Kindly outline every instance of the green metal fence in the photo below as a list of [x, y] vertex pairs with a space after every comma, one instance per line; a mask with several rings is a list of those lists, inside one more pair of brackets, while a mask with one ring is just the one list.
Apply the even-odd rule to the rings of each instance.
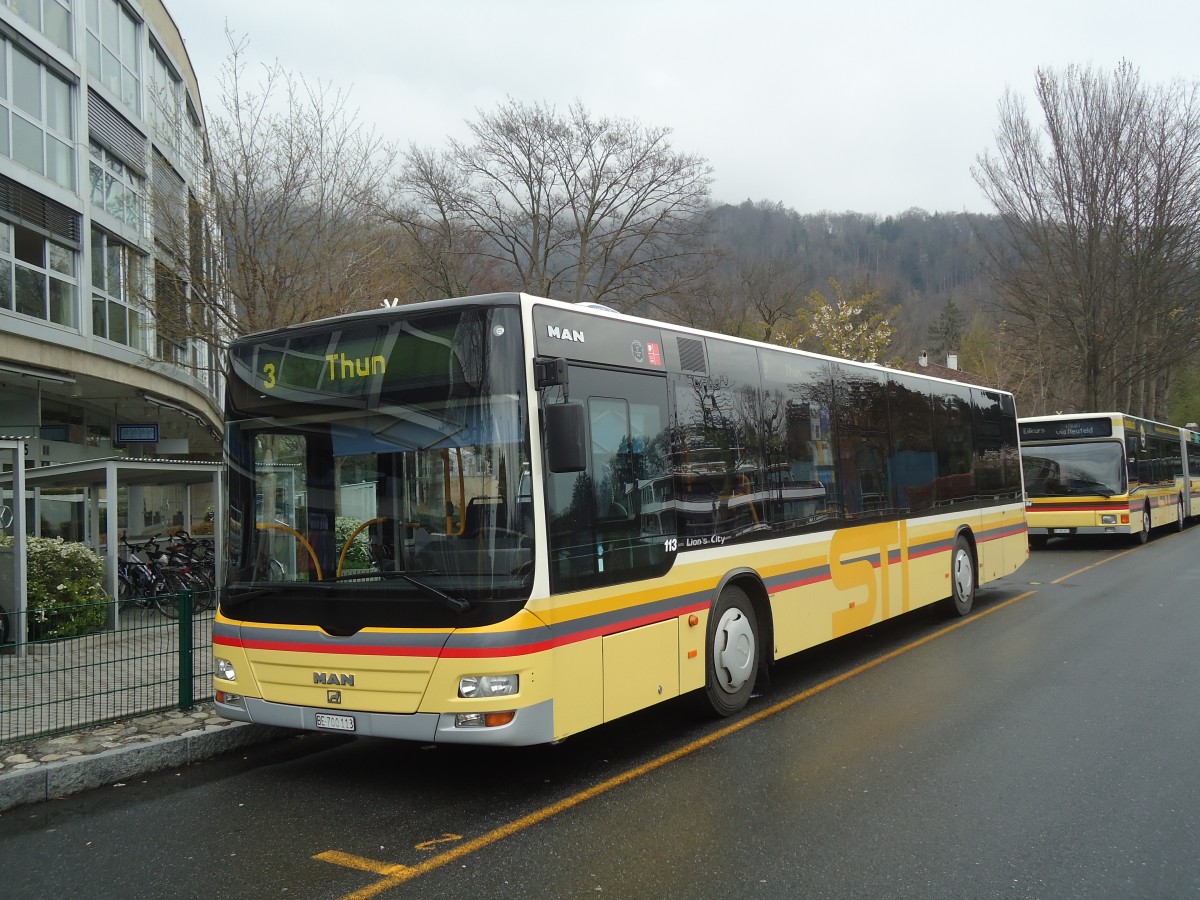
[[206, 599], [185, 591], [179, 597], [180, 617], [171, 620], [153, 608], [130, 608], [119, 610], [119, 627], [98, 629], [86, 634], [64, 638], [42, 637], [37, 622], [25, 623], [9, 612], [10, 639], [23, 626], [30, 638], [20, 654], [14, 644], [0, 646], [0, 746], [172, 708], [186, 709], [212, 696], [212, 665], [211, 635], [214, 613]]

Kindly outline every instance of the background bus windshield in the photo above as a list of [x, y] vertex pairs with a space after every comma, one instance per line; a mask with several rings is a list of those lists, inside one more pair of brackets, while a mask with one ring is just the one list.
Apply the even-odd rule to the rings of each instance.
[[1122, 494], [1126, 491], [1124, 453], [1122, 444], [1117, 441], [1038, 445], [1023, 446], [1021, 450], [1027, 495], [1032, 497], [1072, 495], [1107, 496]]

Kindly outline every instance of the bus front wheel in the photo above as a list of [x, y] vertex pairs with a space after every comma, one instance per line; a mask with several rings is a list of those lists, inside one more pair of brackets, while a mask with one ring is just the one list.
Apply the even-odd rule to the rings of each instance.
[[976, 589], [976, 577], [974, 557], [967, 539], [960, 534], [956, 539], [952, 555], [950, 577], [952, 592], [947, 601], [947, 608], [959, 617], [969, 615], [972, 608]]
[[729, 716], [745, 708], [753, 689], [759, 663], [759, 640], [757, 620], [749, 596], [740, 588], [731, 585], [723, 591], [712, 611], [709, 622], [707, 649], [707, 667], [705, 693], [709, 706], [718, 716]]
[[1141, 515], [1141, 526], [1139, 531], [1135, 536], [1136, 542], [1143, 545], [1147, 543], [1150, 537], [1151, 525], [1151, 516], [1149, 506], [1144, 506]]

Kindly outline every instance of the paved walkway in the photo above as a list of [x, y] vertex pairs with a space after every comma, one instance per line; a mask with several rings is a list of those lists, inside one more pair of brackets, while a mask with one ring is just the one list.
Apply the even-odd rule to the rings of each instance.
[[158, 770], [191, 763], [249, 745], [282, 738], [294, 732], [284, 729], [233, 722], [217, 715], [209, 701], [188, 712], [172, 711], [138, 716], [128, 720], [0, 748], [0, 812], [25, 804], [56, 798], [97, 787], [114, 784]]
[[[178, 705], [179, 625], [146, 610], [123, 615], [121, 629], [32, 646], [27, 654], [0, 653], [0, 810], [62, 796], [213, 756], [249, 744], [275, 739], [291, 733], [287, 730], [232, 722], [217, 715], [208, 699], [188, 711], [143, 712]], [[199, 696], [211, 695], [211, 614], [193, 619], [193, 682]], [[56, 732], [48, 737], [31, 737], [46, 731]], [[90, 723], [114, 719], [118, 721], [98, 725]]]

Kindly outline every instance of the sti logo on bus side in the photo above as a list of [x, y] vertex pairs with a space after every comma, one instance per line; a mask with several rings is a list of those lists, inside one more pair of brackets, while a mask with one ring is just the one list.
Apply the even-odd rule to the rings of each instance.
[[579, 343], [585, 343], [585, 336], [582, 331], [565, 328], [561, 328], [555, 325], [547, 325], [547, 332], [549, 337], [555, 339]]
[[353, 674], [313, 672], [313, 683], [316, 684], [342, 686], [354, 686], [354, 680], [355, 676]]

